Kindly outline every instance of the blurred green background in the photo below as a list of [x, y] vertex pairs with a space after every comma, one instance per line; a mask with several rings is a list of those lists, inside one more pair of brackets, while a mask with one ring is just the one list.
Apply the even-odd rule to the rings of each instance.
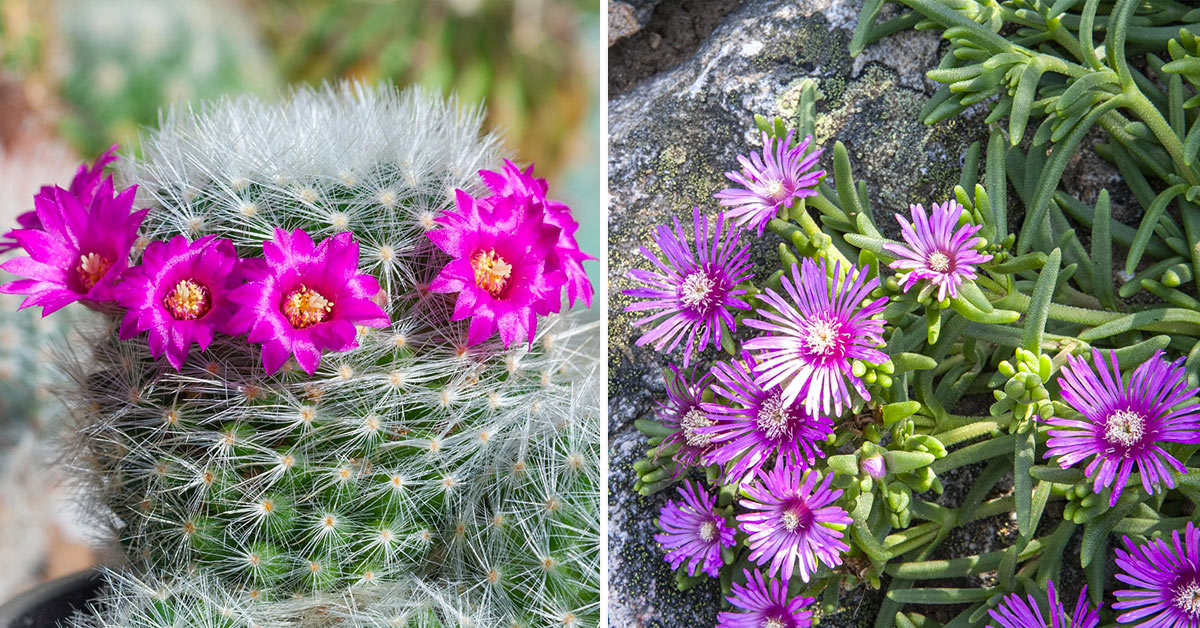
[[[251, 93], [270, 98], [286, 85], [349, 78], [423, 85], [456, 93], [463, 102], [486, 104], [489, 127], [501, 134], [520, 163], [535, 163], [537, 175], [549, 178], [551, 196], [569, 203], [580, 224], [579, 245], [593, 256], [602, 256], [600, 84], [605, 50], [601, 43], [602, 0], [325, 0], [0, 0], [0, 225], [5, 231], [18, 213], [32, 207], [32, 196], [41, 184], [68, 184], [78, 162], [93, 159], [114, 143], [135, 151], [140, 128], [156, 125], [161, 108], [174, 103], [194, 103], [232, 93]], [[78, 542], [87, 531], [73, 530], [70, 514], [52, 505], [38, 508], [4, 492], [6, 467], [0, 463], [0, 554], [30, 564], [5, 571], [14, 578], [0, 579], [0, 600], [41, 580], [85, 567], [91, 558]], [[0, 310], [0, 390], [22, 385], [39, 391], [3, 353], [7, 336], [41, 337], [28, 330], [44, 330], [34, 311]], [[39, 408], [40, 391], [25, 405], [0, 405], [0, 461], [4, 461], [14, 442], [27, 442], [45, 411]], [[33, 518], [50, 530], [43, 547], [6, 531], [5, 523]], [[599, 263], [585, 264], [594, 283], [599, 282]]]

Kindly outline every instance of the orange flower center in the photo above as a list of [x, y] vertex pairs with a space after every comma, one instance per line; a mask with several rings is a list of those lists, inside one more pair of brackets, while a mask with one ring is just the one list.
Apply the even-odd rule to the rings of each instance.
[[89, 253], [80, 257], [80, 263], [75, 269], [82, 284], [86, 290], [92, 289], [104, 276], [113, 265], [113, 261], [107, 259], [95, 253]]
[[512, 273], [513, 267], [509, 264], [493, 250], [478, 252], [472, 257], [471, 261], [477, 286], [486, 291], [493, 297], [498, 297], [504, 290]]
[[176, 283], [173, 289], [163, 300], [163, 305], [175, 320], [194, 320], [203, 316], [210, 310], [212, 305], [211, 294], [208, 288], [190, 279], [183, 279]]
[[335, 303], [314, 290], [307, 288], [303, 284], [286, 296], [282, 308], [282, 312], [293, 327], [297, 329], [304, 329], [326, 321], [330, 316]]

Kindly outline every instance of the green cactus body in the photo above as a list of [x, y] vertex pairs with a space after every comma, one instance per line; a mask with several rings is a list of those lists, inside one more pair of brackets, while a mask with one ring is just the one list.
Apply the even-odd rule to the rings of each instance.
[[[121, 520], [120, 539], [134, 567], [131, 579], [164, 581], [175, 600], [199, 595], [209, 604], [224, 590], [269, 618], [299, 617], [308, 609], [332, 604], [359, 618], [364, 600], [392, 600], [398, 587], [417, 586], [463, 600], [462, 612], [520, 625], [598, 624], [598, 411], [594, 386], [584, 384], [596, 367], [595, 326], [580, 325], [576, 314], [544, 319], [532, 344], [504, 349], [497, 339], [467, 348], [465, 324], [450, 322], [452, 299], [426, 289], [445, 261], [424, 235], [437, 215], [453, 205], [453, 189], [482, 192], [477, 170], [496, 167], [501, 156], [494, 136], [480, 135], [481, 114], [419, 91], [345, 84], [317, 90], [299, 89], [280, 105], [244, 98], [224, 101], [194, 114], [174, 110], [142, 144], [143, 159], [125, 161], [118, 179], [139, 186], [139, 205], [152, 208], [142, 228], [145, 239], [215, 235], [232, 240], [243, 257], [257, 256], [275, 228], [303, 228], [317, 239], [349, 230], [361, 246], [360, 270], [378, 278], [390, 328], [359, 328], [357, 349], [326, 355], [312, 378], [290, 363], [276, 375], [265, 375], [256, 348], [240, 339], [218, 337], [204, 353], [194, 350], [180, 371], [151, 357], [144, 339], [118, 340], [113, 316], [77, 347], [73, 364], [80, 456], [98, 482], [93, 493]], [[448, 622], [446, 606], [421, 607]]]

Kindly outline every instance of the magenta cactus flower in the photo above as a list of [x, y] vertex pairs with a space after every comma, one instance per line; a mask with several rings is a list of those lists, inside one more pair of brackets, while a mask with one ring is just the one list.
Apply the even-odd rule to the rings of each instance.
[[[97, 159], [95, 163], [89, 167], [87, 163], [80, 165], [67, 191], [77, 199], [81, 205], [89, 207], [101, 183], [104, 169], [110, 163], [116, 160], [115, 152], [118, 146], [114, 145]], [[42, 224], [35, 209], [18, 215], [16, 219], [20, 229], [42, 229]], [[0, 254], [21, 247], [15, 236], [15, 230], [11, 230], [0, 237]], [[43, 186], [37, 196], [48, 196], [53, 199], [55, 194], [55, 186]]]
[[1118, 623], [1131, 625], [1137, 628], [1200, 628], [1200, 528], [1189, 520], [1181, 538], [1180, 530], [1173, 531], [1170, 539], [1152, 539], [1138, 546], [1125, 536], [1123, 540], [1126, 550], [1116, 548], [1117, 579], [1133, 588], [1115, 591], [1114, 610], [1128, 610], [1117, 617]]
[[876, 317], [887, 305], [887, 296], [862, 304], [879, 284], [879, 278], [867, 279], [867, 268], [851, 265], [843, 276], [840, 261], [834, 265], [832, 282], [823, 258], [819, 264], [805, 258], [799, 267], [793, 265], [790, 279], [786, 272], [781, 279], [787, 300], [768, 287], [760, 297], [771, 309], [758, 309], [757, 314], [767, 320], [747, 319], [746, 325], [765, 331], [768, 335], [748, 340], [743, 347], [757, 352], [758, 367], [755, 382], [766, 388], [783, 386], [782, 400], [787, 404], [803, 396], [806, 411], [812, 415], [842, 412], [851, 403], [850, 388], [854, 388], [866, 401], [871, 398], [862, 379], [852, 373], [852, 360], [878, 364], [887, 360], [888, 356], [876, 348], [884, 344], [882, 337], [884, 321]]
[[193, 344], [198, 344], [203, 352], [211, 342], [215, 332], [234, 334], [241, 333], [230, 324], [237, 307], [229, 300], [230, 293], [239, 286], [238, 260], [231, 241], [207, 236], [189, 244], [185, 236], [179, 235], [166, 242], [156, 241], [149, 244], [142, 257], [142, 264], [126, 272], [118, 289], [118, 302], [127, 309], [120, 330], [120, 338], [127, 339], [148, 331], [148, 346], [156, 359], [165, 353], [171, 365], [177, 370], [181, 369]]
[[262, 343], [262, 364], [269, 374], [278, 371], [291, 354], [305, 372], [312, 376], [319, 364], [323, 350], [344, 351], [357, 346], [357, 325], [378, 328], [390, 325], [387, 314], [373, 299], [381, 292], [375, 277], [358, 272], [359, 247], [349, 232], [334, 235], [317, 245], [302, 228], [289, 232], [276, 228], [274, 240], [263, 242], [264, 261], [243, 263], [248, 282], [230, 293], [229, 299], [240, 306], [230, 322], [235, 328], [248, 329], [250, 343]]
[[693, 245], [676, 218], [673, 231], [663, 224], [655, 228], [654, 239], [662, 254], [662, 258], [642, 246], [640, 252], [658, 271], [635, 269], [629, 271], [627, 277], [645, 286], [623, 291], [625, 295], [642, 300], [625, 307], [626, 312], [652, 312], [647, 316], [633, 322], [633, 326], [654, 325], [635, 342], [637, 346], [653, 343], [654, 350], [670, 353], [686, 340], [683, 363], [686, 368], [694, 351], [703, 351], [710, 342], [720, 347], [723, 330], [734, 331], [736, 326], [731, 310], [749, 310], [749, 305], [739, 297], [746, 293], [736, 285], [750, 278], [749, 243], [739, 246], [739, 230], [728, 225], [724, 214], [718, 215], [714, 229], [698, 208], [693, 208]]
[[0, 286], [0, 292], [30, 295], [19, 307], [42, 306], [43, 317], [75, 301], [93, 304], [114, 300], [116, 280], [128, 266], [130, 251], [138, 236], [138, 230], [148, 210], [131, 212], [137, 187], [131, 187], [114, 196], [112, 180], [108, 178], [99, 184], [89, 203], [85, 204], [74, 194], [60, 188], [35, 197], [35, 209], [39, 227], [14, 230], [11, 234], [28, 255], [7, 260], [0, 268], [24, 278]]
[[561, 228], [547, 221], [547, 213], [516, 195], [476, 199], [461, 190], [456, 193], [456, 212], [448, 211], [436, 220], [444, 227], [430, 231], [427, 235], [436, 246], [453, 258], [429, 286], [434, 293], [458, 293], [452, 320], [471, 318], [466, 342], [471, 345], [484, 341], [498, 331], [505, 347], [522, 342], [531, 342], [536, 333], [537, 317], [561, 309], [561, 288], [568, 281], [555, 252], [561, 236]]
[[741, 611], [723, 611], [718, 614], [716, 628], [806, 628], [812, 625], [813, 612], [807, 608], [816, 600], [810, 597], [789, 596], [787, 582], [773, 579], [767, 582], [760, 571], [744, 570], [746, 585], [735, 582], [731, 585], [731, 596], [727, 598], [730, 604]]
[[721, 205], [731, 207], [726, 214], [741, 227], [756, 230], [760, 237], [770, 220], [776, 216], [781, 207], [789, 206], [798, 199], [817, 195], [816, 187], [826, 171], [813, 169], [823, 150], [819, 149], [805, 154], [813, 139], [809, 135], [797, 145], [792, 145], [794, 131], [789, 131], [786, 138], [773, 138], [764, 131], [762, 135], [763, 148], [761, 157], [756, 153], [750, 153], [749, 158], [739, 154], [738, 159], [743, 167], [742, 172], [727, 172], [724, 176], [743, 187], [725, 189], [715, 194]]
[[[579, 226], [566, 204], [547, 198], [548, 185], [545, 179], [532, 177], [533, 165], [522, 171], [510, 161], [506, 160], [502, 173], [482, 169], [478, 174], [495, 195], [488, 200], [493, 203], [498, 202], [497, 197], [506, 198], [517, 204], [542, 209], [545, 223], [560, 228], [558, 239], [551, 251], [549, 268], [561, 268], [565, 274], [569, 307], [573, 307], [577, 299], [582, 301], [586, 307], [591, 307], [594, 290], [582, 265], [583, 261], [597, 259], [581, 251], [575, 236]], [[547, 304], [551, 311], [560, 311], [560, 295], [555, 293]]]
[[953, 199], [941, 204], [934, 204], [931, 217], [921, 204], [911, 205], [912, 223], [899, 214], [894, 214], [901, 227], [901, 234], [907, 245], [884, 243], [883, 249], [897, 258], [888, 267], [906, 272], [899, 276], [905, 292], [922, 280], [928, 280], [938, 289], [937, 300], [958, 296], [958, 287], [963, 280], [976, 279], [975, 265], [991, 260], [992, 255], [981, 253], [974, 248], [984, 241], [975, 235], [983, 226], [967, 224], [959, 228], [958, 224], [964, 208]]
[[1100, 623], [1099, 608], [1092, 608], [1086, 598], [1087, 586], [1082, 587], [1073, 612], [1068, 614], [1058, 597], [1054, 582], [1048, 582], [1049, 622], [1047, 622], [1032, 594], [1023, 598], [1018, 593], [1005, 596], [997, 607], [987, 611], [996, 624], [988, 624], [988, 628], [1094, 628]]
[[822, 482], [820, 472], [778, 463], [772, 471], [759, 473], [757, 480], [742, 487], [748, 499], [741, 499], [739, 504], [751, 512], [737, 516], [740, 528], [750, 536], [747, 542], [751, 550], [748, 558], [760, 566], [769, 562], [769, 575], [773, 577], [781, 572], [783, 581], [789, 581], [797, 567], [801, 580], [808, 582], [817, 569], [817, 560], [830, 567], [842, 564], [841, 553], [850, 548], [841, 540], [843, 528], [852, 522], [846, 511], [833, 503], [842, 495], [842, 490], [830, 488], [834, 475], [827, 474]]
[[688, 576], [695, 576], [697, 568], [712, 577], [718, 577], [720, 568], [723, 564], [720, 554], [722, 548], [736, 545], [734, 528], [727, 525], [724, 517], [715, 512], [716, 497], [710, 495], [699, 485], [685, 479], [684, 485], [677, 489], [681, 502], [669, 501], [660, 510], [659, 524], [663, 532], [654, 537], [667, 551], [665, 559], [675, 570], [686, 561]]
[[699, 432], [699, 428], [711, 426], [716, 422], [701, 406], [701, 397], [712, 381], [712, 373], [705, 373], [698, 378], [696, 370], [685, 372], [675, 365], [669, 364], [674, 377], [664, 377], [668, 397], [666, 402], [657, 402], [658, 407], [655, 414], [662, 424], [676, 430], [660, 442], [659, 450], [677, 444], [679, 448], [672, 457], [675, 464], [673, 476], [677, 477], [686, 467], [702, 465], [704, 456], [711, 448], [713, 434]]
[[715, 422], [712, 426], [700, 428], [696, 432], [709, 437], [713, 447], [704, 459], [705, 464], [728, 465], [725, 476], [728, 481], [750, 478], [770, 461], [776, 466], [809, 467], [825, 454], [818, 445], [834, 432], [833, 420], [807, 413], [800, 402], [785, 402], [779, 387], [763, 388], [755, 382], [760, 368], [751, 354], [743, 351], [742, 362], [717, 362], [711, 371], [716, 380], [710, 388], [729, 403], [706, 403], [701, 406]]
[[1163, 447], [1163, 443], [1200, 443], [1200, 404], [1186, 402], [1200, 391], [1187, 387], [1183, 358], [1167, 363], [1160, 351], [1134, 370], [1128, 384], [1124, 383], [1114, 352], [1105, 353], [1093, 348], [1091, 366], [1082, 357], [1070, 356], [1058, 379], [1064, 400], [1084, 416], [1081, 420], [1053, 417], [1044, 419], [1051, 427], [1045, 458], [1057, 457], [1059, 465], [1065, 469], [1091, 457], [1085, 471], [1097, 492], [1112, 486], [1110, 505], [1116, 505], [1132, 472], [1138, 472], [1146, 493], [1154, 493], [1161, 483], [1174, 488], [1171, 470], [1186, 473], [1186, 467]]

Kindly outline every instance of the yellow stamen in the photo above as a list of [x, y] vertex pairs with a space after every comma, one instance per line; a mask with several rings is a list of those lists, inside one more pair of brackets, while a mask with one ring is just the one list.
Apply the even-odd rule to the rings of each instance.
[[195, 320], [205, 315], [211, 308], [211, 295], [209, 289], [191, 279], [185, 279], [179, 281], [163, 300], [163, 305], [176, 320]]
[[95, 286], [105, 275], [112, 266], [114, 262], [95, 253], [90, 253], [80, 256], [80, 263], [75, 269], [84, 289], [89, 290]]
[[289, 322], [295, 329], [304, 329], [328, 320], [335, 303], [314, 290], [308, 288], [302, 284], [301, 286], [287, 295], [284, 300], [282, 311]]
[[498, 297], [504, 290], [512, 273], [513, 267], [509, 264], [493, 250], [476, 253], [471, 260], [477, 286], [485, 290], [494, 297]]

